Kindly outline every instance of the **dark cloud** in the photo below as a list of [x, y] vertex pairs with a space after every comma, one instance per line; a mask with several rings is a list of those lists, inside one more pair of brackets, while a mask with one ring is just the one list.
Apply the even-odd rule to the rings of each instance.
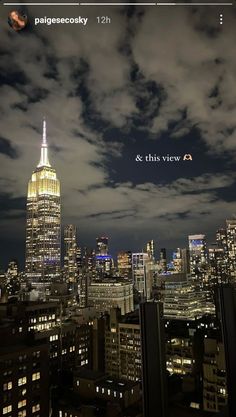
[[0, 136], [0, 153], [1, 153], [7, 156], [12, 159], [16, 159], [19, 155], [18, 151], [17, 151], [16, 147], [13, 146], [10, 140], [4, 138]]

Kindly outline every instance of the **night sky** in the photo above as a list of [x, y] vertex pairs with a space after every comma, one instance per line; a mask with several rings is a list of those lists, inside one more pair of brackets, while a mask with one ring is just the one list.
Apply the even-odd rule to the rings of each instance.
[[[78, 240], [80, 244], [94, 247], [96, 236], [107, 235], [110, 240], [110, 251], [115, 256], [118, 250], [140, 251], [148, 240], [155, 239], [157, 248], [164, 247], [172, 249], [186, 246], [188, 234], [206, 233], [209, 243], [213, 242], [216, 229], [223, 226], [226, 218], [234, 217], [236, 213], [235, 193], [236, 189], [236, 56], [235, 52], [236, 24], [235, 9], [218, 7], [75, 7], [31, 7], [23, 9], [30, 21], [28, 28], [17, 34], [7, 25], [7, 15], [11, 8], [0, 6], [0, 113], [0, 269], [5, 267], [10, 258], [18, 258], [23, 266], [25, 241], [25, 213], [27, 183], [39, 160], [43, 116], [46, 116], [50, 160], [61, 182], [62, 206], [62, 224], [73, 223], [78, 226]], [[89, 18], [87, 26], [75, 25], [34, 25], [34, 17], [80, 16]], [[166, 162], [135, 162], [136, 155], [182, 155], [191, 153], [194, 161]], [[112, 24], [98, 25], [95, 18], [105, 14], [112, 19]], [[219, 15], [224, 12], [224, 24], [219, 26]]]

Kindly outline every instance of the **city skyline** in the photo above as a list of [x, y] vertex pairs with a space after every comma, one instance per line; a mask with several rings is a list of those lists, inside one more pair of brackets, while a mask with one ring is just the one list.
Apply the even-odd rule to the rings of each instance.
[[[158, 247], [176, 248], [186, 246], [188, 234], [205, 233], [209, 243], [214, 240], [215, 230], [223, 225], [226, 218], [232, 218], [235, 213], [235, 111], [232, 104], [236, 63], [233, 54], [227, 53], [235, 37], [235, 15], [226, 13], [227, 25], [219, 29], [214, 16], [207, 11], [175, 10], [171, 11], [134, 8], [132, 12], [120, 8], [109, 10], [114, 25], [100, 28], [95, 22], [97, 8], [86, 10], [89, 20], [88, 29], [75, 28], [71, 25], [62, 29], [36, 26], [17, 36], [4, 22], [2, 31], [3, 49], [6, 56], [14, 40], [15, 52], [6, 60], [1, 60], [1, 89], [2, 99], [0, 153], [1, 174], [0, 193], [0, 242], [2, 249], [0, 266], [5, 268], [10, 257], [18, 258], [23, 266], [26, 216], [26, 187], [29, 175], [36, 165], [39, 148], [42, 117], [47, 116], [50, 152], [62, 184], [62, 224], [76, 224], [80, 246], [93, 246], [97, 236], [109, 235], [112, 255], [123, 249], [134, 251], [141, 250], [147, 241], [154, 239]], [[177, 155], [192, 154], [194, 161], [175, 163], [148, 163], [140, 165], [135, 159], [136, 154]], [[41, 9], [28, 7], [26, 13], [42, 15]], [[48, 7], [48, 16], [53, 15], [53, 8]], [[75, 29], [78, 36], [78, 44], [74, 39]], [[172, 32], [166, 29], [172, 21]], [[1, 10], [1, 15], [4, 20], [6, 11]], [[111, 63], [116, 70], [108, 71]]]

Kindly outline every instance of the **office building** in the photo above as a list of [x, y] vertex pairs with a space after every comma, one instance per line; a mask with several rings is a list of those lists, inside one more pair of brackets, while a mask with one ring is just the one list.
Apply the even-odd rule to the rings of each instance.
[[[229, 219], [231, 220], [226, 220], [226, 225], [227, 245], [227, 257], [228, 265], [230, 280], [232, 283], [236, 282], [236, 219]], [[223, 237], [221, 234], [221, 238], [224, 243]]]
[[109, 311], [112, 307], [117, 307], [121, 308], [121, 312], [123, 315], [130, 312], [134, 309], [133, 298], [133, 288], [132, 283], [126, 282], [128, 280], [107, 278], [108, 279], [98, 280], [90, 283], [88, 287], [88, 305], [95, 307], [97, 311], [104, 312]]
[[155, 251], [154, 244], [154, 240], [151, 240], [147, 242], [146, 247], [146, 252], [148, 255], [150, 259], [154, 261], [155, 260], [155, 256], [154, 249]]
[[96, 240], [96, 254], [99, 255], [107, 255], [108, 253], [108, 237], [101, 236], [103, 237], [98, 237]]
[[48, 157], [48, 149], [46, 133], [46, 122], [44, 119], [43, 126], [43, 138], [41, 148], [41, 155], [39, 163], [37, 167], [34, 171], [28, 184], [27, 203], [26, 247], [26, 255], [25, 266], [27, 278], [30, 284], [34, 287], [45, 289], [52, 281], [57, 280], [60, 276], [60, 259], [61, 255], [60, 234], [61, 215], [60, 202], [60, 183], [57, 177], [56, 172], [51, 166]]
[[161, 297], [164, 302], [164, 317], [170, 319], [193, 320], [197, 319], [201, 317], [205, 314], [210, 313], [214, 314], [214, 305], [206, 302], [206, 297], [204, 291], [197, 291], [195, 287], [194, 283], [192, 279], [187, 280], [174, 280], [175, 274], [165, 279], [163, 287], [161, 291]]
[[159, 263], [162, 274], [163, 273], [167, 272], [167, 259], [166, 250], [165, 248], [161, 248], [160, 253], [160, 258]]
[[207, 252], [205, 235], [200, 234], [198, 235], [189, 235], [189, 244], [190, 266], [190, 272], [195, 284], [196, 288], [199, 290], [208, 290], [208, 282], [207, 269], [208, 265], [207, 260]]
[[150, 296], [152, 285], [152, 275], [150, 269], [148, 267], [150, 263], [149, 255], [147, 253], [141, 252], [139, 253], [132, 253], [132, 269], [133, 283], [135, 288], [140, 294], [143, 298], [150, 298]]
[[129, 251], [121, 251], [123, 252], [119, 252], [117, 256], [117, 262], [118, 272], [120, 276], [129, 280], [132, 280], [132, 253]]
[[64, 227], [64, 267], [65, 279], [69, 282], [75, 283], [77, 281], [78, 273], [78, 269], [77, 258], [78, 254], [77, 249], [77, 243], [76, 239], [77, 237], [77, 233], [76, 226], [71, 224]]

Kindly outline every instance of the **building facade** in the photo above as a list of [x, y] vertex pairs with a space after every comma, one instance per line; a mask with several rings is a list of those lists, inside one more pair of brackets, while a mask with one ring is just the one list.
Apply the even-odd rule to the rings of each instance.
[[76, 226], [71, 224], [68, 225], [64, 227], [64, 271], [67, 282], [71, 282], [73, 283], [77, 281], [78, 270], [77, 257], [78, 253], [77, 250], [77, 246], [76, 237], [77, 233]]
[[130, 312], [134, 309], [133, 294], [133, 288], [132, 283], [127, 282], [126, 280], [118, 279], [113, 279], [111, 278], [109, 279], [98, 280], [90, 283], [88, 287], [88, 305], [95, 307], [97, 311], [103, 312], [108, 311], [113, 307], [117, 307], [121, 308], [121, 312], [123, 315]]
[[48, 157], [48, 148], [46, 134], [46, 122], [44, 119], [43, 126], [43, 136], [40, 161], [35, 171], [34, 171], [28, 184], [27, 203], [26, 245], [26, 255], [25, 266], [27, 279], [33, 287], [44, 288], [54, 280], [58, 279], [60, 275], [60, 264], [61, 252], [60, 235], [61, 217], [60, 194], [60, 183], [57, 177], [56, 172], [51, 166]]

